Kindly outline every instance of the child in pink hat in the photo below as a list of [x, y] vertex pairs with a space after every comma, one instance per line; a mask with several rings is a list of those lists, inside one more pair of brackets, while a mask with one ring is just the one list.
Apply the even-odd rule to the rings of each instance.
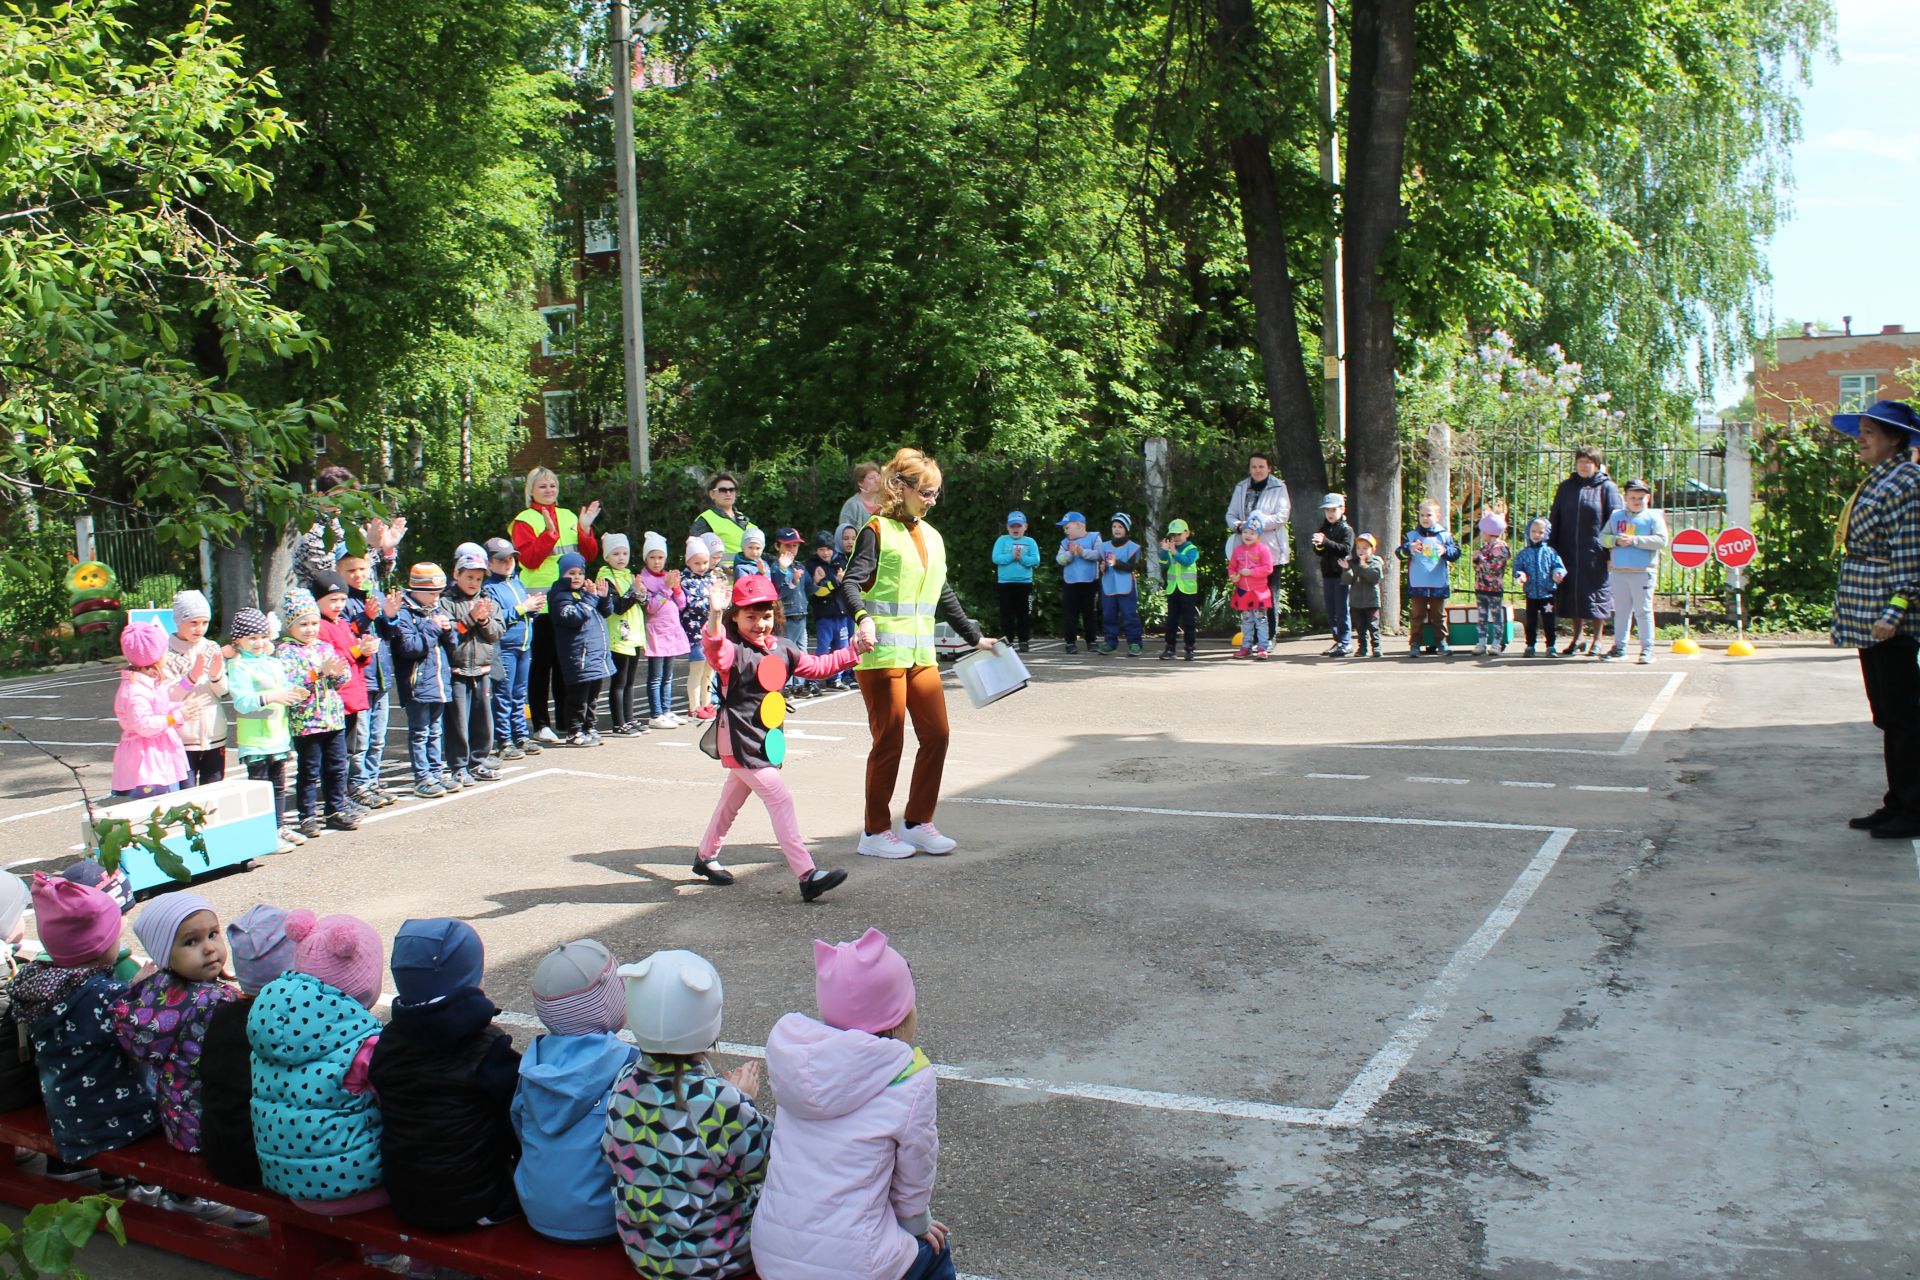
[[120, 949], [121, 913], [118, 903], [98, 889], [36, 872], [31, 891], [38, 935], [48, 958], [24, 964], [9, 989], [14, 1009], [32, 1040], [53, 1141], [61, 1162], [78, 1162], [101, 1151], [124, 1147], [159, 1125], [155, 1103], [115, 1038], [111, 1011], [128, 987], [110, 973]]
[[777, 1105], [767, 1178], [752, 1225], [752, 1257], [761, 1280], [954, 1280], [956, 1274], [946, 1227], [931, 1217], [930, 1202], [939, 1158], [934, 1075], [926, 1056], [910, 1043], [917, 1030], [916, 993], [908, 963], [876, 928], [852, 943], [814, 943], [819, 1020], [791, 1012], [777, 1022], [767, 1042], [768, 1074]]
[[115, 799], [139, 799], [175, 791], [190, 770], [180, 731], [181, 725], [197, 718], [209, 703], [207, 697], [192, 692], [202, 672], [196, 667], [190, 678], [169, 681], [165, 675], [169, 636], [155, 623], [130, 623], [120, 635], [121, 650], [128, 663], [115, 698], [114, 713], [123, 733], [114, 753], [111, 783]]

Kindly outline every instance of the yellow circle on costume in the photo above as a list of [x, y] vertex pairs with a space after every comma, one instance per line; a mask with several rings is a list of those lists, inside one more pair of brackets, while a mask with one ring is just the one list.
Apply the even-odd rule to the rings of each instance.
[[780, 692], [767, 693], [759, 705], [759, 719], [767, 729], [777, 729], [783, 724], [788, 712], [787, 702]]

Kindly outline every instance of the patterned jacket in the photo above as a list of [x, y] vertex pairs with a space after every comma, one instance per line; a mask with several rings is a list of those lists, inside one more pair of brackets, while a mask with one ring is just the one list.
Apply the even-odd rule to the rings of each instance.
[[718, 1280], [752, 1270], [749, 1229], [765, 1172], [772, 1125], [741, 1092], [695, 1063], [676, 1076], [673, 1064], [643, 1053], [615, 1081], [601, 1152], [614, 1172], [617, 1231], [637, 1272], [650, 1280]]
[[112, 1009], [128, 988], [103, 969], [69, 969], [38, 961], [22, 966], [9, 991], [20, 1019], [29, 1027], [54, 1144], [60, 1157], [70, 1162], [127, 1145], [151, 1131], [159, 1123], [153, 1099], [142, 1086], [133, 1065], [122, 1055], [114, 1032]]
[[1920, 615], [1907, 603], [1920, 604], [1920, 467], [1904, 459], [1904, 454], [1874, 467], [1860, 486], [1843, 517], [1842, 558], [1834, 602], [1832, 640], [1837, 647], [1867, 648], [1876, 643], [1870, 629], [1877, 620], [1895, 623], [1899, 635], [1920, 635]]
[[252, 1050], [252, 1122], [265, 1187], [297, 1199], [328, 1201], [351, 1198], [381, 1185], [382, 1116], [370, 1088], [356, 1087], [355, 1077], [369, 1040], [378, 1038], [382, 1024], [352, 998], [309, 974], [290, 973], [267, 984], [253, 1001], [246, 1030]]
[[134, 983], [114, 1005], [111, 1013], [118, 1042], [158, 1104], [161, 1125], [170, 1144], [182, 1151], [196, 1152], [201, 1149], [202, 1086], [200, 1061], [212, 1015], [221, 1005], [237, 1000], [237, 991], [226, 983], [185, 981], [165, 970]]
[[301, 645], [290, 639], [283, 640], [277, 651], [290, 687], [306, 690], [310, 695], [308, 701], [289, 708], [289, 729], [295, 737], [334, 731], [345, 728], [345, 710], [340, 691], [347, 682], [347, 675], [329, 676], [322, 673], [322, 664], [339, 656], [335, 649], [323, 639], [316, 638], [311, 644]]

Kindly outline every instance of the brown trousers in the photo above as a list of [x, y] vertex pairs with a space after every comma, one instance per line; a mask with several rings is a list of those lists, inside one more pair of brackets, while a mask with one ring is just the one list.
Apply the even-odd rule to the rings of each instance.
[[1409, 597], [1409, 637], [1411, 644], [1417, 647], [1422, 643], [1422, 629], [1425, 622], [1431, 621], [1434, 629], [1433, 644], [1442, 645], [1448, 644], [1446, 617], [1446, 599], [1433, 597]]
[[903, 750], [906, 724], [911, 719], [918, 746], [903, 820], [909, 823], [931, 823], [938, 800], [949, 736], [946, 702], [938, 665], [858, 670], [855, 675], [867, 709], [873, 742], [867, 762], [864, 831], [874, 835], [891, 828], [890, 806]]

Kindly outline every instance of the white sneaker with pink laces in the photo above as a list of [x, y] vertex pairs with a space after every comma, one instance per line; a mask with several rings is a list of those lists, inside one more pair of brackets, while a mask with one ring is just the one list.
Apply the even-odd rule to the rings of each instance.
[[945, 836], [931, 823], [924, 823], [917, 826], [903, 826], [899, 833], [901, 840], [922, 852], [932, 855], [943, 855], [951, 853], [957, 846], [957, 841]]

